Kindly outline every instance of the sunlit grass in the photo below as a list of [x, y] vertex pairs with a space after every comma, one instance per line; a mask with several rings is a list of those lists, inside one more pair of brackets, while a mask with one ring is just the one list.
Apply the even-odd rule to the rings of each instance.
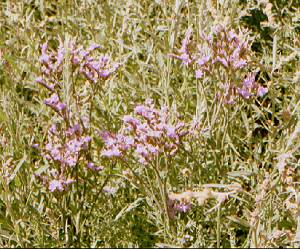
[[[0, 246], [5, 247], [228, 247], [300, 247], [299, 155], [300, 25], [300, 7], [298, 1], [237, 1], [233, 0], [215, 1], [167, 1], [163, 0], [149, 1], [103, 1], [87, 0], [83, 1], [7, 0], [0, 3], [0, 182]], [[92, 103], [92, 142], [91, 156], [104, 167], [104, 171], [96, 172], [86, 170], [85, 161], [78, 165], [82, 182], [74, 184], [66, 193], [50, 192], [34, 175], [52, 166], [40, 153], [47, 140], [47, 132], [53, 122], [61, 121], [57, 114], [43, 103], [50, 93], [35, 81], [40, 74], [41, 45], [47, 41], [52, 50], [57, 51], [60, 38], [66, 47], [70, 40], [75, 39], [76, 43], [86, 48], [95, 42], [104, 47], [96, 54], [105, 53], [121, 64], [119, 68], [108, 80], [99, 82], [99, 91], [95, 91], [91, 102], [82, 106], [76, 115], [88, 115]], [[121, 129], [123, 116], [131, 114], [137, 104], [142, 104], [148, 98], [152, 98], [157, 107], [166, 105], [172, 114], [180, 113], [179, 119], [187, 123], [197, 120], [199, 124], [198, 135], [182, 142], [179, 152], [172, 158], [167, 173], [164, 168], [168, 162], [163, 155], [155, 163], [162, 170], [157, 172], [138, 164], [131, 165], [149, 188], [143, 188], [128, 171], [128, 166], [119, 160], [100, 157], [104, 145], [97, 130], [107, 130], [115, 134]], [[225, 105], [214, 98], [219, 78], [215, 75], [196, 80], [194, 70], [169, 55], [177, 53], [189, 27], [193, 30], [193, 40], [201, 43], [201, 33], [209, 34], [218, 23], [238, 31], [246, 27], [251, 38], [252, 70], [257, 72], [256, 80], [269, 90], [265, 96], [246, 100], [240, 99], [233, 105]], [[160, 179], [166, 179], [166, 194], [179, 194], [193, 192], [201, 193], [201, 201], [193, 199], [191, 211], [179, 214], [169, 220], [162, 200]], [[62, 73], [61, 92], [66, 100], [72, 102], [76, 96], [87, 96], [92, 92], [89, 83], [82, 77], [75, 78], [70, 64], [65, 59]], [[109, 187], [117, 189], [116, 193], [109, 194], [103, 191]], [[77, 90], [72, 92], [68, 87], [75, 85]]]

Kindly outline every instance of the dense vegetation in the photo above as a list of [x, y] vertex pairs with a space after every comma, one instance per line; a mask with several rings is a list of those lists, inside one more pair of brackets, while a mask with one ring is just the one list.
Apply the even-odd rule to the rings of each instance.
[[205, 1], [161, 0], [149, 1], [95, 0], [5, 0], [0, 3], [0, 241], [0, 247], [291, 247], [300, 248], [300, 174], [300, 2], [296, 0], [209, 0]]

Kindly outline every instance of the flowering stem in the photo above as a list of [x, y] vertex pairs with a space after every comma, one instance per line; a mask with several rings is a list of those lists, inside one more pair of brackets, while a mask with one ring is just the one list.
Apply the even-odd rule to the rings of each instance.
[[159, 188], [165, 212], [165, 216], [167, 231], [169, 231], [170, 225], [170, 220], [168, 211], [168, 207], [167, 202], [168, 204], [168, 199], [166, 189], [166, 184], [163, 184], [163, 183], [158, 170], [157, 167], [153, 166], [154, 171], [156, 174], [157, 181]]
[[150, 190], [151, 192], [149, 196], [150, 198], [150, 196], [154, 198], [155, 203], [157, 204], [161, 214], [164, 212], [159, 204], [159, 203], [154, 192], [153, 185], [152, 187], [150, 176], [149, 178], [148, 170], [146, 170], [147, 180], [150, 187]]
[[217, 248], [220, 248], [220, 243], [221, 227], [221, 215], [220, 213], [221, 205], [218, 205], [217, 218]]

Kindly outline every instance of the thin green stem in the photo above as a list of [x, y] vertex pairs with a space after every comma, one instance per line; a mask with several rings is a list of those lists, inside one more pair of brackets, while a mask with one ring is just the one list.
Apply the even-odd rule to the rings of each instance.
[[220, 244], [221, 230], [221, 213], [220, 208], [221, 210], [221, 205], [218, 206], [217, 217], [217, 248], [220, 248]]

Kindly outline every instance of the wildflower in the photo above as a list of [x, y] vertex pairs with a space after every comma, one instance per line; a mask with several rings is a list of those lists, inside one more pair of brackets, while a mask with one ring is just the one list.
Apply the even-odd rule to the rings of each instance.
[[101, 155], [107, 157], [118, 157], [122, 156], [122, 152], [116, 147], [112, 147], [112, 148], [105, 150], [102, 151]]
[[191, 203], [178, 203], [180, 204], [175, 204], [174, 208], [177, 212], [182, 213], [186, 213], [190, 210], [192, 206]]
[[125, 115], [123, 118], [123, 122], [126, 123], [127, 123], [135, 127], [140, 124], [139, 120], [135, 118], [133, 118], [133, 117], [129, 115]]
[[202, 70], [200, 69], [198, 70], [196, 70], [195, 73], [197, 79], [202, 78], [204, 74]]
[[118, 189], [119, 188], [114, 187], [106, 186], [103, 188], [103, 192], [109, 195], [113, 195], [111, 196], [115, 195]]
[[[183, 40], [181, 49], [178, 51], [179, 55], [172, 56], [182, 61], [186, 65], [191, 66], [195, 71], [195, 75], [196, 79], [202, 79], [207, 74], [214, 78], [220, 78], [217, 80], [222, 80], [218, 74], [213, 74], [214, 70], [218, 70], [221, 65], [228, 75], [228, 87], [222, 91], [222, 83], [217, 82], [218, 86], [217, 94], [222, 101], [227, 104], [234, 104], [237, 97], [245, 99], [249, 99], [255, 96], [262, 96], [267, 93], [267, 89], [262, 87], [257, 83], [255, 81], [255, 74], [251, 73], [246, 74], [245, 71], [249, 68], [251, 51], [248, 37], [245, 34], [243, 30], [237, 33], [232, 29], [229, 29], [222, 25], [218, 25], [213, 28], [212, 33], [208, 36], [204, 34], [200, 35], [204, 43], [198, 45], [195, 50], [189, 49], [192, 43], [191, 39], [191, 29], [187, 33], [186, 38]], [[246, 79], [242, 80], [237, 79], [237, 75], [241, 75], [241, 78], [246, 75]]]
[[43, 44], [42, 47], [42, 54], [40, 58], [40, 62], [45, 65], [50, 65], [50, 58], [47, 53], [47, 49], [48, 45], [47, 42]]
[[164, 106], [159, 110], [155, 108], [152, 99], [147, 99], [143, 105], [137, 105], [134, 109], [134, 114], [138, 117], [134, 117], [130, 115], [125, 115], [123, 118], [124, 127], [116, 134], [112, 134], [108, 132], [101, 132], [100, 135], [105, 144], [105, 147], [100, 155], [107, 157], [119, 157], [125, 155], [131, 151], [133, 152], [133, 157], [139, 162], [144, 165], [148, 164], [152, 159], [160, 153], [166, 153], [172, 156], [177, 152], [178, 148], [177, 144], [178, 144], [181, 138], [187, 135], [186, 124], [177, 121], [173, 124], [170, 123], [168, 119], [168, 111]]
[[50, 107], [57, 112], [60, 113], [66, 109], [66, 105], [64, 103], [60, 102], [58, 95], [55, 93], [53, 93], [50, 98], [45, 99], [44, 103]]
[[61, 192], [67, 189], [69, 185], [75, 182], [75, 180], [71, 179], [63, 180], [65, 179], [54, 179], [49, 182], [49, 191], [51, 192], [55, 192], [56, 190], [60, 192]]
[[87, 164], [87, 168], [91, 169], [92, 170], [98, 172], [96, 171], [100, 171], [104, 169], [104, 167], [102, 166], [94, 166], [96, 165], [92, 162], [90, 162]]
[[255, 74], [248, 74], [244, 81], [243, 82], [243, 86], [246, 88], [250, 89], [254, 87], [255, 78]]
[[240, 88], [239, 87], [238, 92], [244, 99], [249, 99], [252, 95], [247, 88]]
[[40, 84], [49, 90], [49, 91], [54, 92], [54, 85], [47, 85], [45, 81], [44, 81], [42, 77], [38, 77], [37, 79], [36, 77], [36, 82]]
[[31, 145], [32, 148], [37, 149], [39, 146], [39, 144], [35, 143]]
[[51, 182], [50, 180], [49, 187], [50, 192], [54, 192], [56, 190], [60, 191], [60, 192], [64, 190], [63, 186], [63, 182], [59, 180], [52, 180]]
[[189, 28], [186, 33], [184, 40], [183, 40], [181, 48], [178, 51], [179, 55], [175, 55], [173, 54], [169, 55], [171, 56], [182, 61], [184, 65], [190, 65], [193, 61], [193, 59], [190, 52], [191, 40], [192, 30], [193, 29]]
[[261, 97], [265, 95], [268, 91], [268, 89], [261, 86], [259, 86], [257, 92], [257, 96]]
[[54, 135], [57, 131], [57, 128], [55, 124], [52, 124], [49, 130], [49, 132], [53, 133]]

